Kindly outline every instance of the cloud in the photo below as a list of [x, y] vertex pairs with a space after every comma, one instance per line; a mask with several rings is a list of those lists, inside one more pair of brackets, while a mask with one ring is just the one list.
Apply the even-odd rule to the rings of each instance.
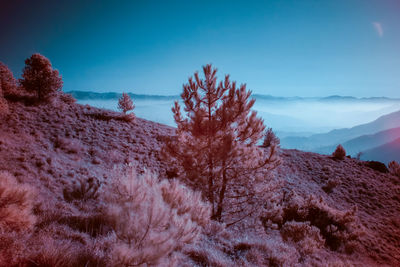
[[372, 22], [372, 24], [379, 37], [383, 37], [384, 32], [383, 29], [382, 24], [379, 22]]

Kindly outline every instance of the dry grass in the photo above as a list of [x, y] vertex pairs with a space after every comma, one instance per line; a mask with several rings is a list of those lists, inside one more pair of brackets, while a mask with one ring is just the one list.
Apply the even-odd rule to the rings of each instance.
[[34, 189], [30, 186], [18, 183], [13, 175], [7, 172], [0, 172], [0, 231], [25, 231], [31, 229], [34, 225], [36, 221], [36, 217], [34, 216], [32, 211], [35, 201], [35, 194]]

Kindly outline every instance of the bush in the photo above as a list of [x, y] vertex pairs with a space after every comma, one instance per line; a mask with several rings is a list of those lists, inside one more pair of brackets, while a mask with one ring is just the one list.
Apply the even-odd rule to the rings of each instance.
[[[200, 225], [206, 220], [197, 216], [208, 216], [207, 207], [200, 200], [196, 194], [174, 182], [170, 185], [166, 182], [159, 182], [157, 178], [147, 173], [141, 176], [137, 176], [135, 170], [131, 170], [125, 175], [116, 179], [105, 192], [105, 213], [114, 231], [116, 238], [112, 257], [115, 265], [127, 265], [156, 264], [161, 262], [167, 265], [170, 253], [184, 245], [192, 243], [197, 240], [202, 229]], [[182, 201], [186, 202], [183, 206], [179, 206]], [[168, 192], [170, 187], [173, 192]]]
[[60, 100], [65, 103], [68, 104], [73, 104], [77, 101], [76, 100], [71, 94], [64, 93], [60, 93], [59, 96]]
[[389, 171], [385, 164], [381, 162], [377, 161], [368, 161], [367, 163], [366, 161], [366, 166], [372, 169], [382, 173], [389, 173]]
[[72, 154], [76, 154], [83, 150], [83, 147], [79, 140], [71, 138], [69, 138], [57, 137], [54, 142], [54, 146], [55, 148], [59, 148], [63, 150], [67, 153]]
[[263, 219], [265, 228], [268, 229], [276, 225], [278, 229], [283, 230], [284, 226], [287, 222], [306, 222], [319, 229], [321, 235], [325, 241], [325, 246], [335, 251], [341, 248], [346, 249], [346, 246], [357, 240], [362, 233], [361, 226], [358, 222], [355, 214], [357, 210], [355, 209], [348, 211], [340, 211], [328, 206], [323, 200], [322, 198], [318, 199], [311, 195], [308, 199], [304, 199], [297, 195], [292, 193], [284, 202], [272, 209], [270, 209]]
[[325, 241], [320, 234], [320, 230], [316, 227], [311, 225], [310, 222], [303, 222], [289, 221], [284, 224], [280, 232], [282, 237], [284, 241], [293, 242], [297, 248], [302, 254], [303, 256], [311, 254], [318, 249], [324, 246]]
[[164, 200], [172, 209], [176, 209], [179, 216], [187, 214], [189, 215], [192, 221], [203, 227], [206, 227], [210, 221], [211, 214], [209, 205], [206, 205], [203, 201], [200, 192], [194, 192], [185, 186], [180, 183], [176, 180], [164, 180], [161, 185], [162, 196]]
[[98, 197], [98, 191], [101, 185], [99, 181], [97, 179], [93, 178], [90, 178], [86, 179], [80, 179], [76, 181], [71, 185], [63, 190], [64, 199], [67, 201], [78, 200], [82, 200], [97, 199]]
[[23, 231], [31, 229], [34, 225], [36, 221], [36, 217], [32, 213], [35, 197], [33, 188], [27, 185], [19, 184], [13, 176], [7, 172], [0, 172], [0, 231]]
[[326, 182], [328, 183], [321, 188], [327, 193], [331, 193], [334, 188], [341, 183], [340, 182], [338, 179], [339, 178], [328, 178], [330, 179]]
[[343, 160], [345, 158], [346, 154], [346, 152], [342, 145], [339, 144], [336, 148], [337, 149], [333, 152], [332, 156], [336, 159]]
[[398, 177], [400, 177], [400, 164], [395, 161], [391, 161], [390, 163], [389, 161], [388, 168], [390, 173]]
[[0, 83], [0, 115], [5, 114], [7, 114], [9, 110], [8, 108], [8, 104], [5, 98], [4, 97], [2, 87], [1, 80]]
[[274, 145], [277, 146], [281, 145], [280, 144], [280, 140], [275, 134], [272, 129], [273, 128], [268, 128], [265, 134], [263, 142], [262, 147], [266, 147], [266, 148]]
[[39, 101], [49, 100], [55, 96], [57, 92], [61, 91], [62, 86], [63, 84], [61, 76], [59, 74], [58, 70], [53, 70], [52, 66], [50, 62], [47, 58], [40, 54], [36, 53], [29, 58], [25, 60], [25, 66], [23, 70], [22, 79], [19, 80], [20, 84], [26, 91], [35, 93]]
[[18, 87], [15, 79], [12, 72], [11, 71], [6, 65], [1, 62], [0, 63], [0, 91], [2, 91], [5, 97], [17, 94]]
[[[4, 114], [8, 114], [9, 110], [8, 104], [6, 100], [1, 94], [1, 91], [0, 93], [0, 115]], [[1, 90], [1, 87], [0, 89]]]

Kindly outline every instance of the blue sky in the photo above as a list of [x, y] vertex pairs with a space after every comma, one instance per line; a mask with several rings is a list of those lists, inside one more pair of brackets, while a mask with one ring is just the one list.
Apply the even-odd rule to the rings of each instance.
[[246, 83], [254, 93], [281, 96], [306, 96], [351, 95], [360, 97], [377, 96], [400, 97], [400, 1], [393, 0], [236, 1], [43, 1], [1, 0], [0, 15], [0, 60], [8, 65], [17, 77], [21, 73], [24, 59], [36, 51], [47, 56], [63, 76], [65, 90], [120, 91], [128, 91], [140, 94], [179, 94], [188, 77], [205, 64], [211, 63], [218, 68], [220, 77], [227, 73], [239, 83]]

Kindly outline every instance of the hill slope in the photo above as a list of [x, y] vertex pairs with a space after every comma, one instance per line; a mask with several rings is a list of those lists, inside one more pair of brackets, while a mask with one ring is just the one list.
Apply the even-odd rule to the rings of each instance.
[[[10, 108], [10, 115], [1, 119], [0, 130], [0, 170], [7, 170], [16, 177], [18, 181], [32, 185], [37, 189], [38, 195], [35, 213], [38, 217], [36, 233], [49, 233], [57, 246], [68, 240], [82, 252], [95, 247], [96, 234], [89, 233], [76, 222], [77, 218], [88, 218], [96, 211], [98, 203], [92, 202], [68, 202], [63, 195], [63, 190], [75, 181], [92, 177], [101, 183], [108, 184], [114, 177], [114, 170], [122, 168], [131, 162], [136, 164], [140, 173], [149, 170], [164, 178], [169, 167], [160, 158], [163, 137], [173, 134], [174, 129], [166, 126], [137, 118], [136, 122], [126, 122], [118, 119], [118, 113], [75, 104], [70, 105], [42, 106], [26, 106], [20, 103], [11, 103]], [[328, 156], [294, 150], [282, 150], [283, 163], [276, 172], [276, 176], [282, 183], [281, 191], [295, 192], [300, 195], [308, 196], [312, 194], [323, 199], [331, 207], [340, 210], [350, 210], [354, 205], [358, 207], [357, 217], [363, 226], [365, 232], [352, 255], [323, 248], [310, 258], [301, 256], [293, 244], [283, 242], [275, 230], [268, 234], [251, 236], [250, 229], [240, 232], [228, 229], [216, 239], [215, 234], [205, 234], [198, 245], [186, 248], [180, 252], [180, 265], [215, 266], [239, 265], [246, 266], [258, 265], [263, 266], [276, 264], [276, 260], [283, 265], [322, 265], [327, 263], [343, 265], [400, 266], [400, 198], [400, 187], [398, 178], [369, 169], [364, 162], [351, 159], [336, 161]], [[323, 190], [329, 179], [339, 180], [340, 184], [329, 194]]]
[[370, 159], [377, 160], [383, 162], [387, 164], [391, 161], [396, 160], [394, 161], [400, 162], [400, 138], [397, 139], [393, 141], [374, 148], [363, 151], [362, 157], [361, 158], [365, 160], [372, 160]]
[[[360, 152], [374, 148], [391, 142], [395, 140], [400, 137], [400, 128], [394, 128], [388, 130], [382, 131], [375, 134], [369, 135], [363, 135], [345, 142], [341, 144], [345, 149], [348, 155], [352, 155], [353, 156]], [[331, 154], [335, 150], [336, 146], [325, 146], [327, 147], [322, 147], [315, 150], [315, 152], [325, 154]], [[379, 160], [379, 154], [375, 154], [378, 156], [374, 158], [367, 158], [370, 160]]]
[[281, 142], [282, 146], [288, 148], [296, 148], [305, 150], [310, 151], [314, 151], [321, 147], [330, 146], [335, 146], [340, 143], [343, 143], [357, 137], [365, 135], [374, 134], [386, 130], [393, 128], [396, 128], [400, 126], [400, 110], [380, 117], [377, 119], [369, 123], [360, 125], [350, 128], [339, 129], [333, 130], [327, 133], [321, 134], [316, 134], [309, 137], [287, 137], [282, 139]]

